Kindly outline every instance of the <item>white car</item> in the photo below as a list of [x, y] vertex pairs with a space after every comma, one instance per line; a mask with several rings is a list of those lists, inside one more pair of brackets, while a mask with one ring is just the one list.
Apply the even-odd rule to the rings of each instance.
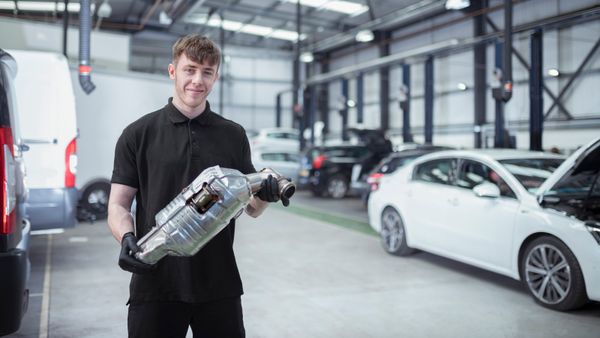
[[297, 129], [289, 128], [266, 128], [260, 130], [256, 136], [250, 138], [250, 145], [252, 149], [259, 148], [268, 148], [285, 149], [299, 151], [299, 133]]
[[512, 150], [442, 151], [423, 156], [393, 174], [382, 177], [378, 190], [371, 193], [368, 206], [370, 224], [380, 235], [384, 249], [394, 255], [408, 255], [415, 249], [420, 249], [505, 275], [521, 281], [539, 304], [557, 310], [569, 310], [582, 306], [590, 300], [600, 301], [600, 137], [586, 146], [581, 148], [565, 161], [558, 155]]
[[264, 168], [271, 168], [290, 179], [297, 184], [299, 168], [300, 170], [299, 154], [297, 150], [277, 149], [269, 149], [260, 148], [252, 150], [252, 161], [256, 170], [260, 170]]

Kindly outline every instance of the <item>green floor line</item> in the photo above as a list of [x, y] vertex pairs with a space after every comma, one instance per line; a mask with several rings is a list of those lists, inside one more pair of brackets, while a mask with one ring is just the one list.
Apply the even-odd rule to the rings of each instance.
[[309, 209], [293, 205], [286, 207], [277, 204], [278, 209], [286, 211], [305, 217], [325, 222], [373, 236], [377, 236], [377, 233], [372, 229], [368, 223], [326, 213], [312, 209]]

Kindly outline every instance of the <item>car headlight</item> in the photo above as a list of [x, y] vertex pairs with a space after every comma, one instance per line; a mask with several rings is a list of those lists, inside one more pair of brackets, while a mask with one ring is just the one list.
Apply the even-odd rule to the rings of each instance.
[[597, 242], [599, 245], [600, 243], [600, 223], [598, 222], [593, 221], [589, 221], [585, 223], [587, 229]]

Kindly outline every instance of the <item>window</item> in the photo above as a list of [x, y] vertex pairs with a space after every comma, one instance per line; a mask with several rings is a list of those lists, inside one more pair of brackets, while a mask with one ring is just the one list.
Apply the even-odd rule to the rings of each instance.
[[286, 153], [280, 152], [282, 153], [262, 153], [261, 155], [261, 159], [265, 161], [269, 161], [288, 162], [298, 162], [299, 160], [299, 155], [294, 153]]
[[8, 91], [8, 82], [5, 77], [5, 70], [1, 63], [0, 66], [0, 126], [10, 126], [9, 103], [9, 97], [10, 93]]
[[423, 163], [415, 168], [414, 179], [427, 182], [451, 185], [453, 180], [454, 173], [456, 166], [456, 159], [438, 159]]
[[499, 188], [501, 196], [516, 198], [516, 195], [506, 182], [505, 180], [501, 178], [499, 174], [486, 165], [482, 163], [472, 160], [463, 160], [461, 163], [460, 169], [457, 177], [456, 184], [460, 187], [468, 189], [472, 189], [476, 186], [486, 181], [495, 184]]
[[532, 159], [520, 159], [500, 160], [499, 162], [504, 165], [507, 170], [513, 174], [525, 189], [532, 193], [534, 193], [539, 187], [560, 165], [563, 161], [563, 159], [546, 158], [534, 158]]

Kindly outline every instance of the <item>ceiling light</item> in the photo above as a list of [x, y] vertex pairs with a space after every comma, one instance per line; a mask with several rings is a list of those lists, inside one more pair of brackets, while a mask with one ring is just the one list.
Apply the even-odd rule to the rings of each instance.
[[457, 85], [458, 90], [463, 91], [464, 91], [468, 88], [466, 84], [462, 82], [459, 82]]
[[273, 30], [273, 28], [269, 27], [250, 24], [247, 24], [242, 27], [241, 27], [239, 31], [244, 33], [262, 36], [266, 36], [270, 34]]
[[548, 70], [548, 75], [552, 77], [558, 77], [560, 74], [559, 70], [555, 68], [552, 68]]
[[[197, 15], [189, 16], [184, 19], [184, 22], [195, 24], [211, 26], [217, 28], [221, 27], [225, 30], [229, 31], [238, 32], [260, 36], [267, 38], [272, 38], [291, 41], [295, 41], [299, 38], [297, 32], [289, 30], [278, 29], [274, 29], [271, 27], [243, 23], [238, 21], [228, 20], [222, 20], [219, 15], [213, 15], [209, 18], [205, 13], [201, 15]], [[305, 33], [300, 35], [300, 40], [304, 40], [306, 37]]]
[[109, 5], [108, 0], [104, 0], [100, 6], [99, 6], [97, 14], [99, 18], [108, 18], [110, 17], [112, 12], [112, 8], [110, 4]]
[[[365, 5], [348, 1], [338, 0], [301, 0], [301, 5], [310, 7], [332, 11], [345, 14], [352, 16], [356, 16], [368, 11], [369, 7]], [[299, 1], [297, 0], [280, 0], [283, 2], [287, 2], [295, 4]]]
[[299, 57], [300, 61], [306, 63], [310, 63], [314, 61], [314, 55], [311, 53], [313, 52], [303, 52]]
[[445, 8], [448, 10], [460, 10], [466, 8], [470, 6], [470, 1], [468, 0], [447, 0], [445, 4]]
[[[16, 8], [15, 5], [15, 1], [10, 1], [4, 0], [0, 2], [0, 10], [17, 10], [21, 11], [42, 12], [60, 12], [64, 11], [64, 3], [62, 2], [58, 3], [54, 2], [34, 1], [16, 1]], [[75, 13], [80, 11], [80, 3], [69, 3], [67, 9], [69, 12], [73, 12]], [[95, 4], [91, 4], [91, 11], [93, 12], [95, 9]]]
[[356, 106], [356, 102], [354, 100], [350, 99], [348, 99], [347, 102], [347, 106], [351, 108], [354, 108]]
[[159, 23], [163, 25], [171, 25], [172, 21], [172, 20], [164, 10], [159, 13]]
[[370, 30], [360, 30], [356, 35], [355, 37], [356, 41], [361, 42], [369, 42], [373, 40], [374, 38], [374, 33]]

